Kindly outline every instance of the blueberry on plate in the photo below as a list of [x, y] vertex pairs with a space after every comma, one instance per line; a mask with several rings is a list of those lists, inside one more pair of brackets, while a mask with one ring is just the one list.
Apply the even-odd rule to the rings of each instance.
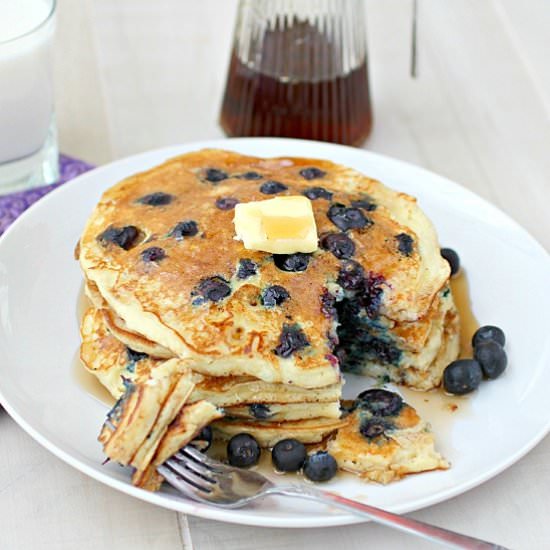
[[191, 442], [194, 447], [203, 452], [209, 449], [211, 445], [213, 436], [212, 432], [212, 428], [209, 426], [205, 426], [197, 435]]
[[272, 448], [272, 462], [277, 470], [283, 472], [297, 472], [303, 465], [307, 455], [304, 444], [295, 439], [285, 439], [279, 442]]
[[249, 434], [242, 433], [232, 437], [228, 443], [227, 448], [227, 455], [230, 465], [238, 467], [248, 467], [257, 464], [259, 460], [261, 452], [260, 446], [254, 437]]
[[497, 341], [492, 340], [488, 340], [478, 344], [474, 350], [474, 358], [479, 364], [485, 376], [490, 379], [496, 379], [503, 373], [507, 365], [507, 355], [503, 348]]
[[504, 332], [498, 327], [489, 325], [487, 325], [479, 328], [474, 334], [472, 340], [472, 345], [475, 349], [480, 343], [491, 340], [496, 342], [502, 346], [504, 346], [506, 341]]
[[312, 481], [319, 482], [324, 482], [330, 480], [336, 475], [338, 467], [336, 461], [332, 455], [325, 451], [319, 451], [308, 456], [305, 461], [303, 471], [305, 476]]
[[483, 376], [481, 367], [477, 361], [472, 359], [461, 359], [451, 362], [445, 369], [443, 375], [443, 385], [445, 390], [449, 393], [457, 395], [463, 395], [471, 392], [477, 389], [482, 380]]
[[451, 270], [451, 276], [457, 274], [460, 268], [460, 260], [458, 255], [453, 249], [447, 248], [441, 248], [440, 252], [442, 257], [447, 260], [450, 266]]

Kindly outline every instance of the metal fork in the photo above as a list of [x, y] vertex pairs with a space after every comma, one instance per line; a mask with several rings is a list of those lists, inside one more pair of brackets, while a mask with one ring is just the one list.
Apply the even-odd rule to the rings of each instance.
[[242, 507], [257, 499], [271, 495], [280, 495], [313, 500], [337, 507], [357, 515], [391, 527], [452, 548], [506, 550], [504, 547], [401, 516], [361, 503], [346, 498], [331, 492], [300, 484], [281, 486], [273, 484], [267, 477], [254, 471], [232, 467], [212, 459], [189, 444], [163, 464], [157, 467], [157, 471], [164, 477], [169, 484], [191, 499], [225, 508], [237, 508]]

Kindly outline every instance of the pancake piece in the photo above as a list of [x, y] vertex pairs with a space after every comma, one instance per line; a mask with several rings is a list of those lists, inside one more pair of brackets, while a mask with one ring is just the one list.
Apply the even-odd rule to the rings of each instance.
[[[107, 191], [92, 214], [80, 240], [79, 259], [90, 288], [96, 295], [94, 304], [110, 311], [113, 331], [144, 338], [138, 346], [148, 342], [181, 359], [192, 359], [193, 370], [209, 376], [249, 376], [269, 383], [290, 384], [310, 389], [339, 384], [339, 365], [360, 370], [360, 363], [385, 369], [389, 377], [416, 387], [432, 387], [440, 383], [437, 342], [446, 347], [446, 359], [454, 354], [452, 316], [443, 316], [444, 303], [438, 295], [449, 279], [449, 265], [440, 255], [435, 231], [412, 197], [395, 191], [351, 169], [323, 160], [292, 158], [262, 159], [219, 150], [204, 150], [177, 157], [149, 171], [128, 178]], [[312, 254], [279, 255], [246, 250], [234, 237], [233, 205], [268, 198], [275, 188], [278, 196], [304, 195], [311, 199], [321, 247]], [[281, 286], [288, 296], [279, 303], [263, 303], [267, 289]], [[352, 345], [347, 335], [354, 325], [362, 328], [361, 346]], [[428, 334], [432, 353], [424, 352]], [[410, 330], [417, 322], [425, 328]], [[435, 376], [425, 374], [433, 369]]]
[[166, 431], [156, 450], [154, 457], [146, 467], [136, 470], [132, 477], [133, 484], [142, 488], [153, 491], [159, 490], [164, 478], [156, 471], [156, 467], [166, 461], [196, 437], [204, 427], [222, 416], [221, 412], [213, 405], [205, 401], [200, 401], [183, 407]]
[[228, 440], [235, 435], [242, 433], [248, 433], [256, 439], [261, 447], [273, 447], [277, 442], [287, 438], [293, 438], [304, 443], [319, 443], [344, 425], [343, 421], [339, 419], [321, 418], [283, 422], [252, 421], [224, 418], [213, 423], [214, 434], [218, 439]]
[[440, 469], [447, 469], [450, 465], [434, 448], [434, 437], [426, 423], [420, 419], [414, 408], [406, 404], [399, 395], [382, 389], [374, 389], [363, 392], [356, 401], [354, 410], [343, 420], [344, 425], [338, 430], [335, 436], [328, 444], [328, 450], [336, 460], [340, 468], [360, 475], [369, 480], [385, 484], [399, 479], [408, 474]]
[[146, 468], [168, 427], [185, 403], [193, 387], [190, 370], [182, 368], [177, 359], [171, 359], [158, 367], [145, 382], [137, 383], [127, 382], [125, 392], [109, 413], [98, 438], [107, 457], [124, 465], [131, 465], [139, 469]]

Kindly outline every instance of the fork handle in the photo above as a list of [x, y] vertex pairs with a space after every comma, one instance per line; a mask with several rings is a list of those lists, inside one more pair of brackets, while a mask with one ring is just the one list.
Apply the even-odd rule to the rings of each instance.
[[505, 547], [483, 541], [403, 516], [397, 515], [375, 507], [342, 497], [338, 494], [309, 487], [299, 486], [274, 486], [267, 491], [271, 494], [275, 494], [319, 501], [343, 509], [356, 515], [370, 519], [376, 522], [452, 548], [475, 550], [507, 550]]

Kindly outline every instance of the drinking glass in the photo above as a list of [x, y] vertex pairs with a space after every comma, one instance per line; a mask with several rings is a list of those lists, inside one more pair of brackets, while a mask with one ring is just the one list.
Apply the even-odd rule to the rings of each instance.
[[295, 137], [359, 145], [369, 136], [372, 120], [368, 78], [364, 4], [362, 0], [241, 0], [239, 5], [232, 52], [220, 119], [222, 128], [229, 136], [266, 136]]
[[57, 141], [53, 107], [52, 50], [55, 22], [56, 0], [0, 0], [0, 194], [54, 182], [58, 177], [58, 158]]

